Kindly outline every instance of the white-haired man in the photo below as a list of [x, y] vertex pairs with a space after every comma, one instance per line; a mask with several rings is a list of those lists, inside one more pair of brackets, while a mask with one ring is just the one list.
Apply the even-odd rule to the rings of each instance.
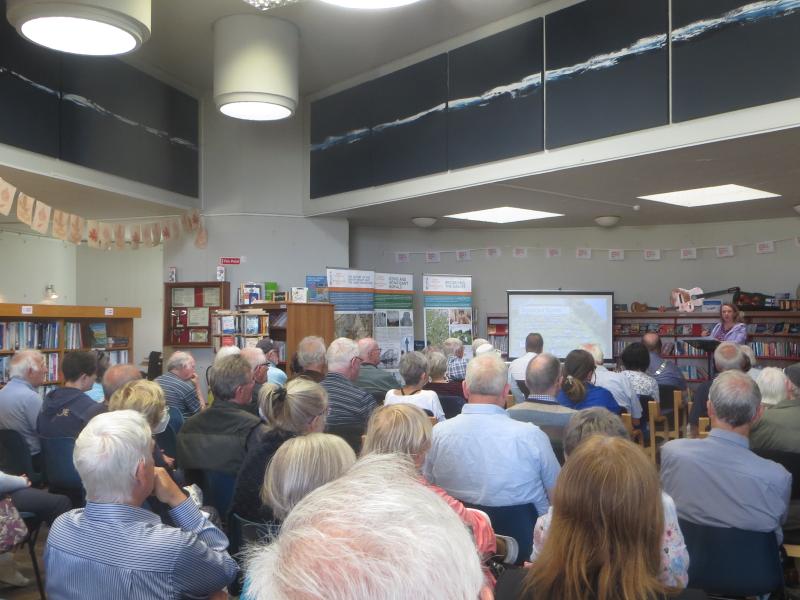
[[269, 364], [262, 349], [255, 347], [246, 347], [241, 350], [241, 356], [247, 360], [251, 367], [253, 373], [254, 385], [252, 393], [252, 401], [251, 408], [257, 411], [258, 395], [263, 384], [267, 382], [268, 376]]
[[322, 381], [327, 371], [326, 356], [326, 346], [323, 338], [316, 336], [306, 336], [299, 342], [296, 356], [299, 369], [294, 373], [294, 377], [304, 377], [318, 383]]
[[757, 385], [745, 372], [730, 370], [719, 375], [711, 387], [707, 409], [713, 428], [706, 439], [682, 439], [670, 441], [663, 446], [661, 454], [661, 478], [664, 491], [673, 498], [680, 518], [697, 524], [764, 532], [775, 531], [780, 544], [782, 537], [781, 526], [786, 519], [790, 497], [792, 477], [783, 466], [758, 456], [749, 449], [748, 437], [753, 425], [761, 416], [763, 410]]
[[484, 587], [479, 558], [468, 532], [453, 510], [439, 497], [419, 482], [410, 463], [396, 456], [376, 454], [361, 459], [342, 477], [314, 491], [296, 505], [282, 525], [280, 534], [273, 544], [261, 546], [251, 557], [246, 566], [249, 597], [255, 600], [287, 600], [297, 598], [326, 597], [342, 600], [416, 600], [420, 598], [439, 598], [451, 600], [475, 600], [492, 596]]
[[167, 405], [178, 409], [186, 419], [204, 409], [206, 405], [195, 368], [196, 364], [192, 355], [188, 352], [178, 351], [171, 355], [166, 364], [166, 373], [156, 378], [155, 382], [159, 384], [164, 392]]
[[443, 349], [444, 353], [447, 358], [447, 367], [446, 376], [449, 381], [463, 381], [465, 377], [467, 365], [467, 360], [463, 358], [464, 352], [464, 347], [463, 342], [457, 338], [447, 338], [443, 343]]
[[22, 435], [38, 468], [41, 449], [39, 438], [37, 434], [37, 420], [43, 402], [37, 388], [43, 384], [47, 376], [45, 359], [42, 353], [36, 350], [22, 350], [15, 353], [9, 364], [9, 373], [10, 379], [0, 391], [0, 429], [7, 429], [16, 431]]
[[610, 392], [619, 406], [627, 410], [635, 424], [639, 424], [642, 414], [641, 403], [629, 378], [619, 373], [608, 370], [604, 365], [604, 357], [603, 352], [598, 343], [587, 343], [582, 345], [581, 349], [585, 350], [591, 354], [595, 363], [595, 385], [606, 389]]
[[[90, 421], [76, 440], [73, 461], [86, 490], [87, 507], [63, 514], [55, 521], [48, 535], [45, 557], [48, 597], [63, 600], [105, 600], [109, 598], [162, 598], [207, 597], [218, 592], [232, 580], [238, 570], [236, 564], [227, 552], [228, 540], [222, 532], [211, 524], [195, 504], [174, 482], [164, 469], [153, 467], [151, 432], [143, 416], [136, 411], [124, 410], [99, 415]], [[156, 514], [139, 507], [151, 494], [170, 506], [169, 514], [177, 527], [164, 526]]]
[[[732, 342], [723, 342], [718, 345], [713, 354], [716, 370], [720, 373], [732, 370], [744, 371], [748, 361], [740, 345]], [[691, 426], [693, 435], [697, 435], [699, 418], [708, 416], [707, 408], [709, 393], [714, 380], [702, 382], [694, 391], [692, 412], [689, 416], [689, 422]]]
[[443, 488], [452, 496], [468, 503], [489, 506], [507, 506], [533, 503], [539, 515], [545, 514], [550, 506], [549, 494], [556, 481], [560, 468], [547, 435], [537, 425], [512, 419], [504, 409], [509, 388], [505, 363], [495, 353], [472, 358], [468, 366], [463, 387], [468, 403], [463, 408], [461, 414], [436, 426], [433, 431], [432, 447], [428, 453], [424, 467], [425, 477], [431, 482]]
[[[765, 369], [757, 383], [763, 395], [767, 382], [771, 379], [777, 380], [778, 385], [782, 385], [785, 398], [764, 412], [763, 416], [753, 427], [749, 438], [751, 447], [755, 450], [781, 451], [800, 454], [800, 363], [796, 363], [787, 367], [782, 371]], [[773, 373], [778, 376], [773, 378]]]
[[359, 374], [355, 382], [356, 386], [372, 394], [377, 402], [382, 402], [388, 390], [397, 388], [398, 382], [390, 372], [378, 368], [381, 356], [381, 349], [378, 343], [372, 338], [363, 338], [358, 341], [359, 356], [361, 360]]
[[369, 393], [357, 387], [354, 383], [359, 373], [361, 360], [356, 342], [350, 339], [342, 337], [333, 341], [327, 351], [326, 356], [328, 373], [320, 383], [328, 391], [329, 401], [329, 410], [327, 421], [328, 427], [363, 427], [377, 404], [375, 398]]

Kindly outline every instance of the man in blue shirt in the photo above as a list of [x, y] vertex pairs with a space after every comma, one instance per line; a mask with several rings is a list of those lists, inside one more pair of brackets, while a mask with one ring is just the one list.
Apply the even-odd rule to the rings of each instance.
[[10, 379], [0, 392], [0, 428], [14, 430], [21, 434], [27, 444], [34, 461], [35, 470], [39, 470], [41, 447], [37, 431], [37, 419], [42, 406], [42, 400], [37, 388], [43, 384], [47, 376], [47, 371], [44, 355], [37, 350], [22, 350], [15, 353], [10, 362], [9, 369]]
[[660, 385], [670, 386], [682, 390], [687, 390], [687, 384], [682, 373], [673, 360], [665, 359], [661, 356], [662, 348], [662, 342], [659, 335], [654, 332], [648, 332], [642, 336], [642, 342], [647, 348], [650, 354], [650, 364], [648, 368], [647, 373], [656, 379], [656, 382]]
[[464, 393], [468, 401], [460, 415], [439, 424], [434, 428], [432, 444], [424, 466], [424, 475], [430, 482], [443, 488], [452, 496], [468, 503], [490, 506], [506, 506], [533, 503], [540, 515], [546, 513], [550, 505], [549, 492], [554, 485], [560, 469], [547, 435], [536, 425], [511, 419], [504, 409], [509, 390], [506, 365], [495, 352], [476, 357], [469, 362], [464, 383]]
[[[164, 469], [153, 467], [151, 430], [140, 413], [128, 409], [99, 415], [90, 421], [76, 440], [73, 459], [86, 491], [87, 503], [85, 509], [77, 509], [61, 515], [54, 523], [48, 536], [44, 557], [48, 576], [46, 584], [48, 597], [59, 600], [105, 600], [111, 598], [125, 598], [129, 600], [160, 598], [178, 600], [185, 597], [207, 597], [218, 592], [232, 580], [238, 570], [236, 564], [227, 552], [228, 540], [222, 532], [212, 525], [190, 498], [176, 485]], [[140, 506], [151, 493], [170, 506], [170, 515], [177, 528], [163, 525], [159, 517]]]

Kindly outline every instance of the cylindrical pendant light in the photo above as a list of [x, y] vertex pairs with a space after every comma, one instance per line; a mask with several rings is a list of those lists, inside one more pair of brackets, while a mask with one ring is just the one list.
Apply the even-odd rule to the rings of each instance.
[[257, 15], [232, 15], [218, 20], [214, 25], [214, 97], [216, 105], [222, 113], [235, 118], [251, 120], [276, 120], [290, 117], [296, 110], [299, 93], [298, 71], [299, 51], [299, 32], [293, 24], [283, 20]]
[[70, 53], [88, 55], [115, 55], [127, 53], [140, 47], [150, 37], [151, 19], [151, 0], [7, 0], [7, 19], [27, 39], [37, 44], [56, 50]]

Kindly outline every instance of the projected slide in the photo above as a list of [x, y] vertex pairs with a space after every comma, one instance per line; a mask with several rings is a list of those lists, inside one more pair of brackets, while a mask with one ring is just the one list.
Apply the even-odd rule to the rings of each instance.
[[564, 358], [569, 352], [584, 343], [599, 343], [607, 360], [612, 357], [612, 336], [613, 292], [558, 292], [536, 291], [508, 291], [509, 326], [509, 359], [518, 357], [525, 353], [525, 339], [528, 333], [537, 332], [543, 336], [545, 352], [549, 352], [560, 358]]

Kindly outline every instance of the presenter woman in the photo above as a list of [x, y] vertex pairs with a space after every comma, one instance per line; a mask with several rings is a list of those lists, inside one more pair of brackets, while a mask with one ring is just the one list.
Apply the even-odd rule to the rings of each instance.
[[720, 322], [715, 325], [709, 335], [721, 342], [726, 341], [738, 344], [745, 344], [747, 337], [746, 325], [742, 321], [742, 315], [736, 306], [730, 303], [725, 303], [721, 305], [720, 314]]

